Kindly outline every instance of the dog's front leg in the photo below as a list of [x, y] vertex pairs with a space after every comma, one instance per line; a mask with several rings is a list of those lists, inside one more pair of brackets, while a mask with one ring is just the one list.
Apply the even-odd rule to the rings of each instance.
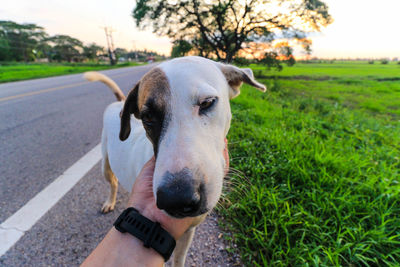
[[118, 188], [118, 181], [111, 169], [109, 161], [108, 156], [103, 156], [103, 165], [102, 170], [104, 175], [106, 179], [110, 184], [110, 191], [109, 195], [107, 199], [103, 205], [102, 210], [101, 208], [102, 213], [107, 213], [113, 211], [116, 203], [116, 200]]
[[173, 267], [184, 267], [187, 252], [189, 248], [192, 241], [192, 239], [194, 235], [196, 227], [190, 227], [177, 242], [176, 247], [174, 253], [173, 263]]

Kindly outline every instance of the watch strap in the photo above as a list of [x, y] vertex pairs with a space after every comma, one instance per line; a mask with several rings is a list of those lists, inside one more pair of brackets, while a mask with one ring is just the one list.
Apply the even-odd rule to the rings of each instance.
[[122, 233], [127, 232], [144, 242], [143, 245], [148, 248], [151, 247], [161, 255], [162, 255], [166, 263], [169, 259], [176, 245], [176, 241], [167, 231], [162, 228], [158, 222], [154, 222], [150, 220], [142, 215], [135, 208], [131, 207], [123, 211], [117, 219], [114, 224], [115, 228]]

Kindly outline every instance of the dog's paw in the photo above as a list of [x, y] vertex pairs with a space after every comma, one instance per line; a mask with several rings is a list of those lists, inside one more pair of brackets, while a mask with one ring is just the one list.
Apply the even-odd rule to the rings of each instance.
[[101, 209], [101, 212], [105, 214], [110, 212], [114, 210], [115, 204], [116, 203], [109, 203], [108, 201], [104, 203]]

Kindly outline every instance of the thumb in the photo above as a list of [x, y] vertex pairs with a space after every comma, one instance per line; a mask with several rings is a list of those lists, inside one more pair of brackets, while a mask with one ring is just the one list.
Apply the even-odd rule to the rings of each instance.
[[155, 158], [154, 156], [150, 158], [150, 160], [146, 162], [142, 169], [142, 171], [145, 170], [153, 170], [154, 172], [155, 164]]

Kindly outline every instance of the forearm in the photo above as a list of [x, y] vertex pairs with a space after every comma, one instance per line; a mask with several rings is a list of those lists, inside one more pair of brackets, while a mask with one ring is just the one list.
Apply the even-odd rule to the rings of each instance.
[[121, 233], [113, 227], [102, 241], [81, 265], [85, 267], [94, 266], [163, 266], [164, 260], [160, 254], [150, 248], [145, 248], [140, 240], [133, 236], [127, 233]]

